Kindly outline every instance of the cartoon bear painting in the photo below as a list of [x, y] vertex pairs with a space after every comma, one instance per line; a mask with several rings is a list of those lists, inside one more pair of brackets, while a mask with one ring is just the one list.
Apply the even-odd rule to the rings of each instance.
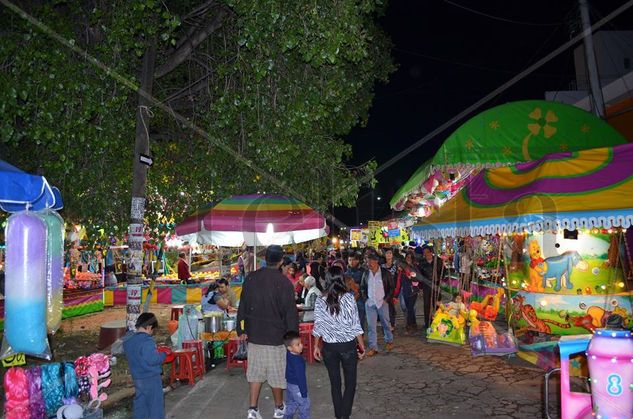
[[544, 275], [547, 270], [547, 263], [542, 257], [540, 245], [537, 240], [531, 240], [528, 246], [528, 253], [530, 257], [529, 274], [529, 282], [527, 290], [531, 292], [543, 292], [544, 290], [543, 283], [545, 282]]

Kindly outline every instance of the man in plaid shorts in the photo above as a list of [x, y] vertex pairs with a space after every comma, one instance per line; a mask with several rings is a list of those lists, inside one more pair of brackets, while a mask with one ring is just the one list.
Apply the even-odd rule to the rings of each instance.
[[289, 331], [298, 331], [299, 322], [292, 283], [280, 272], [284, 251], [280, 246], [272, 245], [266, 249], [266, 266], [248, 275], [243, 285], [237, 318], [237, 333], [241, 340], [248, 340], [248, 358], [247, 379], [249, 383], [250, 403], [247, 419], [262, 419], [258, 409], [258, 400], [262, 384], [267, 381], [272, 389], [275, 405], [274, 418], [283, 418], [285, 411], [283, 391], [286, 387], [286, 349], [284, 345], [284, 335]]

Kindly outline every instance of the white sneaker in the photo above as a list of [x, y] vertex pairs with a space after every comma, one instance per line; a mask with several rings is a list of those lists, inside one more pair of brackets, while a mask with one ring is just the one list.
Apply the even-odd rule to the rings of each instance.
[[[262, 417], [258, 410], [253, 409], [249, 409], [248, 412], [247, 419], [262, 419]], [[282, 417], [283, 419], [283, 416]]]
[[276, 419], [283, 419], [285, 415], [285, 403], [281, 409], [276, 407], [275, 408], [273, 418]]

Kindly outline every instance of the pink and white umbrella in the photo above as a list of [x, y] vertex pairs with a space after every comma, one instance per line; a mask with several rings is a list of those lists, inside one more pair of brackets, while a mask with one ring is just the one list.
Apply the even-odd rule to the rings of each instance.
[[328, 231], [325, 219], [321, 214], [296, 199], [283, 196], [271, 195], [237, 195], [223, 200], [210, 209], [192, 216], [184, 220], [176, 226], [176, 233], [184, 240], [201, 244], [209, 244], [228, 247], [238, 247], [243, 245], [254, 246], [283, 245], [303, 242], [313, 240], [327, 235]]

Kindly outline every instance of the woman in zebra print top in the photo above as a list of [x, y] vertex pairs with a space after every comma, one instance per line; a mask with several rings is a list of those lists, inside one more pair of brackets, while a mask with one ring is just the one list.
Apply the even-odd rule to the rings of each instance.
[[[348, 291], [344, 284], [343, 277], [343, 270], [338, 266], [332, 266], [326, 274], [326, 291], [324, 295], [316, 300], [314, 316], [315, 316], [313, 334], [316, 338], [314, 356], [318, 360], [323, 360], [329, 375], [331, 386], [331, 392], [336, 418], [348, 418], [351, 414], [356, 387], [357, 373], [357, 362], [365, 353], [362, 327], [360, 323], [357, 305], [353, 294]], [[345, 390], [341, 390], [341, 366], [344, 374]]]

